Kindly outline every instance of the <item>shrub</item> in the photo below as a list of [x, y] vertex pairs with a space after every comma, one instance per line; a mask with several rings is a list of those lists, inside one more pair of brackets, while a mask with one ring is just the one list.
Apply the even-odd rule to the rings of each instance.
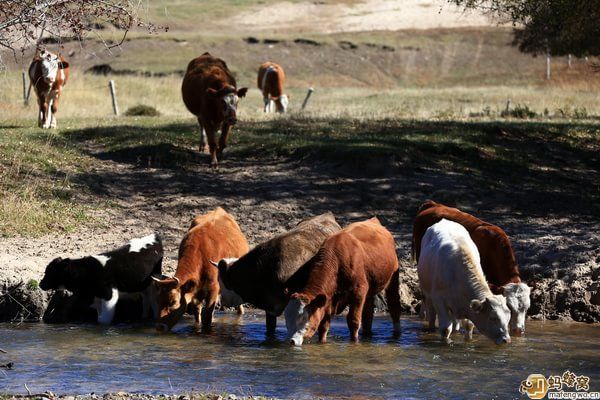
[[535, 118], [537, 115], [537, 113], [529, 108], [527, 105], [523, 106], [517, 105], [512, 109], [507, 109], [502, 111], [500, 115], [501, 117], [505, 118], [509, 117], [522, 119], [531, 118]]
[[124, 115], [129, 116], [151, 116], [155, 117], [160, 116], [160, 112], [153, 107], [145, 105], [137, 105], [132, 107], [131, 107], [125, 111]]

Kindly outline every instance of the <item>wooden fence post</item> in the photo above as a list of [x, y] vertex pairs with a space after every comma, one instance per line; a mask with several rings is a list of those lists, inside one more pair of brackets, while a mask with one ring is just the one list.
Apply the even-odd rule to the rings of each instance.
[[119, 114], [119, 110], [117, 101], [115, 85], [114, 80], [109, 80], [109, 87], [112, 100], [112, 103], [114, 114], [118, 116]]
[[23, 96], [24, 106], [27, 106], [28, 104], [28, 97], [29, 97], [27, 92], [26, 75], [24, 70], [22, 70], [22, 78]]
[[549, 80], [550, 80], [551, 76], [551, 57], [549, 51], [546, 56], [546, 79]]
[[307, 105], [308, 102], [311, 95], [314, 91], [314, 88], [310, 87], [308, 90], [307, 94], [302, 104], [301, 110], [304, 110]]

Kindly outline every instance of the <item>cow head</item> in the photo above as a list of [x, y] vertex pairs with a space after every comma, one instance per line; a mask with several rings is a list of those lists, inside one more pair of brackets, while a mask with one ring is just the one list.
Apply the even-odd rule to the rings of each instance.
[[169, 278], [169, 277], [160, 279], [153, 276], [157, 288], [158, 296], [157, 300], [159, 312], [158, 320], [156, 326], [157, 330], [162, 331], [168, 331], [179, 321], [184, 314], [193, 296], [192, 292], [195, 286], [194, 281], [190, 280], [182, 284], [179, 279], [175, 277]]
[[232, 86], [225, 86], [219, 90], [212, 88], [208, 88], [207, 91], [208, 95], [217, 99], [219, 104], [218, 106], [220, 110], [223, 121], [232, 125], [237, 122], [237, 106], [241, 97], [245, 97], [248, 89], [244, 88], [237, 89]]
[[47, 83], [52, 84], [56, 80], [57, 74], [59, 69], [63, 69], [68, 68], [69, 64], [63, 60], [57, 55], [46, 50], [42, 50], [39, 55], [42, 75], [42, 79]]
[[323, 317], [327, 300], [327, 298], [323, 293], [313, 297], [300, 293], [293, 293], [284, 311], [289, 340], [292, 345], [298, 346], [302, 345], [303, 341], [312, 337], [317, 329]]
[[473, 299], [470, 304], [468, 318], [474, 323], [478, 330], [497, 344], [510, 343], [511, 340], [508, 329], [508, 324], [510, 320], [510, 311], [506, 303], [506, 299], [500, 295], [491, 295], [483, 300]]
[[525, 331], [525, 321], [527, 312], [530, 306], [530, 296], [531, 288], [524, 283], [509, 283], [501, 288], [501, 294], [506, 298], [506, 302], [511, 314], [509, 326], [510, 326], [511, 334], [518, 336], [522, 335]]
[[39, 285], [42, 290], [46, 290], [57, 289], [69, 286], [70, 280], [68, 271], [71, 261], [70, 259], [63, 259], [59, 257], [49, 263], [46, 268], [44, 276]]

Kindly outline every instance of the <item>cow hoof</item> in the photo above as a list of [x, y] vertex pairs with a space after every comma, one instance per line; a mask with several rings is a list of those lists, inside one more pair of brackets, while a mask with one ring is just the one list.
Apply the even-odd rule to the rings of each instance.
[[200, 153], [204, 153], [206, 150], [206, 146], [205, 144], [201, 144], [199, 147], [199, 151]]

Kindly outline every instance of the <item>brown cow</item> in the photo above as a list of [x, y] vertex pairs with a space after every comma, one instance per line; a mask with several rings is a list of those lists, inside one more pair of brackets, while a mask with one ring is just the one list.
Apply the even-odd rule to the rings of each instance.
[[201, 322], [203, 328], [210, 328], [214, 309], [218, 301], [219, 293], [227, 290], [220, 287], [217, 270], [210, 264], [210, 260], [232, 257], [240, 257], [248, 252], [249, 248], [247, 241], [233, 217], [219, 207], [204, 215], [194, 219], [192, 226], [182, 240], [179, 250], [178, 264], [174, 277], [157, 280], [158, 294], [159, 319], [157, 325], [157, 329], [162, 331], [170, 329], [176, 324], [189, 307], [193, 312], [197, 325]]
[[[228, 137], [233, 126], [237, 121], [237, 106], [240, 98], [246, 96], [247, 88], [237, 89], [236, 80], [223, 60], [212, 56], [207, 52], [199, 57], [192, 60], [188, 65], [182, 84], [182, 94], [184, 102], [189, 111], [197, 117], [200, 126], [201, 136], [199, 151], [204, 152], [207, 139], [211, 157], [211, 167], [216, 168], [226, 146]], [[220, 127], [221, 135], [217, 145], [216, 134]]]
[[34, 58], [29, 67], [30, 89], [33, 85], [37, 96], [39, 109], [38, 116], [38, 126], [43, 129], [56, 128], [57, 123], [55, 114], [58, 110], [62, 89], [69, 77], [69, 64], [61, 55], [57, 55], [44, 49], [39, 52]]
[[288, 334], [293, 345], [301, 345], [304, 339], [310, 338], [318, 328], [320, 342], [325, 342], [332, 315], [340, 313], [349, 305], [347, 321], [352, 341], [358, 341], [358, 332], [362, 322], [364, 336], [371, 335], [375, 296], [385, 288], [388, 307], [394, 324], [394, 332], [398, 335], [400, 328], [399, 264], [394, 240], [390, 232], [375, 217], [368, 220], [351, 224], [342, 230], [332, 235], [325, 241], [317, 254], [304, 267], [308, 272], [308, 278], [304, 287], [294, 292], [285, 311]]
[[283, 68], [279, 65], [273, 62], [264, 62], [259, 68], [258, 73], [257, 84], [263, 95], [264, 108], [264, 112], [272, 111], [271, 101], [275, 103], [276, 111], [281, 113], [285, 113], [289, 103], [288, 96], [283, 93], [283, 86], [285, 82], [285, 74]]
[[469, 214], [433, 201], [428, 200], [421, 205], [413, 226], [412, 250], [413, 258], [418, 262], [421, 249], [421, 241], [427, 229], [444, 218], [458, 223], [465, 227], [480, 252], [481, 266], [488, 282], [490, 288], [494, 294], [503, 294], [507, 299], [508, 306], [511, 310], [511, 318], [510, 325], [513, 334], [518, 335], [524, 333], [526, 313], [530, 305], [530, 288], [521, 281], [518, 265], [509, 238], [501, 228], [481, 220]]
[[218, 263], [219, 275], [227, 289], [233, 290], [246, 302], [251, 303], [256, 307], [266, 311], [266, 322], [267, 334], [274, 334], [276, 326], [276, 319], [284, 310], [289, 299], [286, 289], [286, 284], [296, 273], [300, 267], [316, 254], [324, 240], [330, 235], [340, 229], [332, 213], [326, 213], [321, 215], [303, 220], [293, 229], [256, 246], [249, 253], [237, 260], [222, 260]]

